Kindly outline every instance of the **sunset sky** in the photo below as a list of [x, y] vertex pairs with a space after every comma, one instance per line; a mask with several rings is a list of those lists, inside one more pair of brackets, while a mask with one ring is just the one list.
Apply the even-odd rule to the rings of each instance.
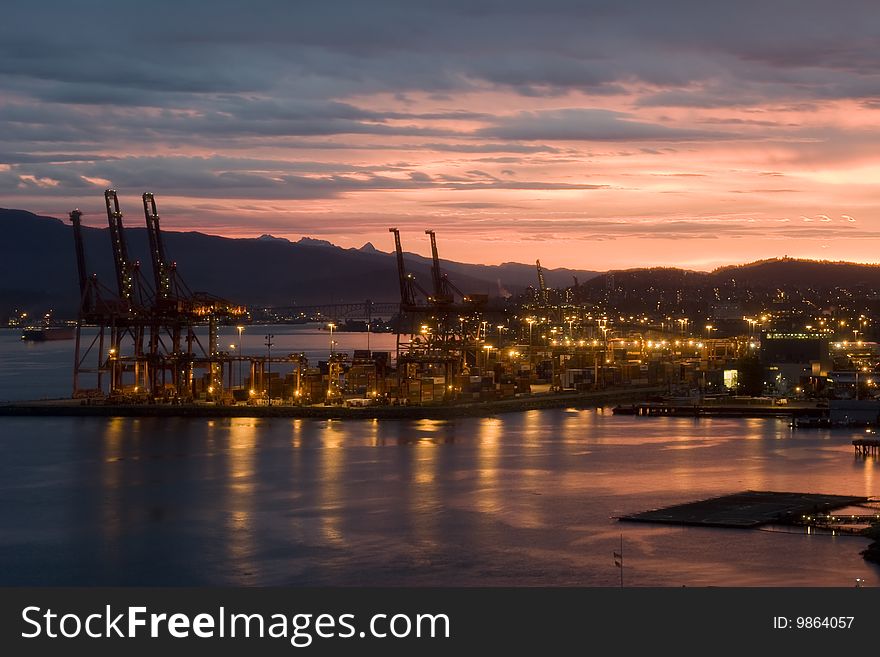
[[436, 229], [443, 258], [472, 262], [540, 261], [547, 267], [602, 269], [666, 264], [707, 270], [720, 264], [783, 256], [880, 262], [880, 9], [876, 2], [696, 2], [480, 1], [116, 2], [4, 1], [0, 23], [0, 205], [61, 217], [78, 205], [88, 225], [104, 225], [102, 190], [116, 187], [131, 226], [143, 223], [139, 194], [153, 191], [167, 230], [192, 229], [231, 236], [317, 237], [349, 248], [370, 241], [383, 250], [392, 250], [388, 226], [400, 227], [406, 250], [428, 253], [424, 228]]

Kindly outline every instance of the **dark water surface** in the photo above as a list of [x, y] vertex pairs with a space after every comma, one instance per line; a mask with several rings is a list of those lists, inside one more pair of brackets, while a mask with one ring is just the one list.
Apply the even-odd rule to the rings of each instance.
[[274, 419], [1, 418], [0, 428], [0, 584], [237, 585], [617, 585], [619, 572], [611, 560], [623, 534], [627, 586], [852, 586], [858, 576], [869, 586], [880, 586], [880, 569], [864, 562], [859, 553], [868, 541], [853, 537], [764, 531], [685, 528], [618, 523], [612, 516], [747, 489], [880, 496], [880, 463], [853, 458], [850, 431], [793, 431], [781, 420], [615, 417], [607, 410], [547, 410], [444, 421], [337, 421]]

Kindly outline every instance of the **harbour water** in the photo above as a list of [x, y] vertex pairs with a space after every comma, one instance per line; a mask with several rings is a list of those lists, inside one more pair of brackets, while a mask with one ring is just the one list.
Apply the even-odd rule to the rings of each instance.
[[[0, 584], [119, 585], [562, 585], [617, 586], [620, 578], [611, 556], [623, 541], [626, 586], [853, 586], [858, 577], [868, 586], [880, 586], [880, 568], [865, 562], [858, 553], [868, 544], [864, 538], [792, 532], [635, 525], [616, 522], [617, 515], [748, 489], [880, 496], [880, 462], [854, 458], [850, 442], [856, 433], [844, 430], [794, 430], [778, 419], [650, 418], [611, 415], [610, 409], [558, 409], [445, 420], [338, 421], [300, 419], [0, 418]], [[0, 400], [68, 395], [72, 343], [21, 344], [11, 331], [0, 337]], [[326, 354], [327, 332], [274, 329], [275, 339]], [[360, 346], [364, 334], [333, 334], [343, 350]], [[259, 349], [265, 332], [250, 331], [251, 348]]]

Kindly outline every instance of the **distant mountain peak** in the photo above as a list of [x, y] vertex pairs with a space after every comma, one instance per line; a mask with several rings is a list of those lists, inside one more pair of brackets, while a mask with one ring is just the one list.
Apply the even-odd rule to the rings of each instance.
[[373, 253], [379, 253], [380, 251], [376, 249], [372, 242], [367, 242], [361, 247], [360, 247], [359, 251]]
[[308, 237], [303, 237], [295, 243], [304, 246], [321, 247], [329, 247], [333, 248], [335, 245], [330, 242], [326, 240], [316, 239]]
[[291, 242], [287, 238], [279, 237], [274, 236], [270, 234], [263, 234], [257, 238], [260, 241], [269, 242], [269, 241], [289, 243]]

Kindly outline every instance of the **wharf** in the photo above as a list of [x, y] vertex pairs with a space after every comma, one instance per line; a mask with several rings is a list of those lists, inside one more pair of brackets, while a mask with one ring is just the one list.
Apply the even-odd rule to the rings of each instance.
[[869, 499], [864, 497], [788, 492], [758, 491], [749, 490], [734, 494], [652, 510], [620, 517], [620, 521], [655, 523], [710, 527], [741, 528], [755, 528], [770, 524], [802, 524], [805, 517], [828, 513], [848, 506], [865, 504]]
[[852, 441], [856, 456], [871, 457], [876, 457], [880, 456], [880, 439], [856, 439]]
[[250, 417], [278, 417], [332, 419], [441, 419], [474, 416], [486, 416], [500, 413], [555, 408], [585, 408], [640, 400], [658, 392], [658, 387], [622, 388], [573, 394], [554, 394], [532, 395], [503, 400], [447, 404], [402, 406], [380, 405], [366, 407], [281, 405], [222, 405], [207, 403], [183, 404], [109, 404], [101, 402], [85, 403], [81, 400], [46, 400], [0, 404], [0, 416], [56, 417], [61, 416], [83, 417], [87, 416], [110, 417]]
[[827, 407], [820, 407], [813, 404], [794, 404], [782, 405], [760, 404], [726, 404], [712, 403], [690, 404], [673, 404], [662, 402], [643, 402], [614, 408], [614, 413], [643, 416], [727, 417], [789, 417], [787, 418], [826, 416], [829, 412]]

